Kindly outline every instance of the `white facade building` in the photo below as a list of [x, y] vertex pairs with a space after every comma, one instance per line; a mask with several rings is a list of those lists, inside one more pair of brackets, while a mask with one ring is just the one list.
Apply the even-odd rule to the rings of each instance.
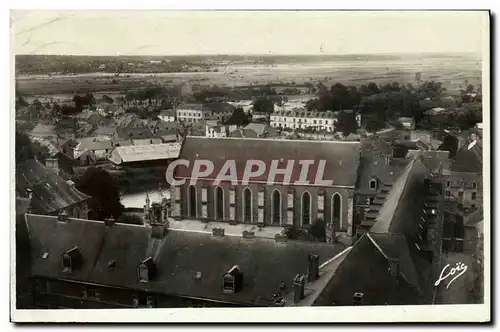
[[183, 122], [191, 123], [195, 123], [204, 120], [211, 120], [226, 121], [232, 114], [235, 107], [227, 103], [211, 103], [209, 104], [186, 104], [179, 106], [176, 110], [176, 114], [178, 121]]
[[320, 130], [330, 132], [334, 131], [336, 122], [338, 121], [334, 112], [329, 111], [325, 112], [310, 112], [303, 110], [296, 110], [290, 111], [278, 111], [273, 113], [270, 118], [271, 127], [280, 128], [302, 129], [313, 128], [316, 130]]
[[160, 115], [158, 115], [158, 118], [163, 121], [166, 122], [175, 122], [176, 115], [176, 111], [174, 110], [163, 110], [165, 111], [161, 111]]

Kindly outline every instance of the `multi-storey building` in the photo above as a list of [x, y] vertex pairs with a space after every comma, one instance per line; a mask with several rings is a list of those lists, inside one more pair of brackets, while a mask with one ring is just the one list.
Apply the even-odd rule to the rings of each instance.
[[194, 123], [198, 122], [202, 120], [217, 120], [223, 122], [227, 120], [232, 114], [235, 108], [234, 106], [227, 103], [210, 103], [206, 104], [184, 104], [179, 106], [176, 110], [176, 114], [178, 121], [183, 122], [190, 123]]
[[[276, 111], [271, 114], [270, 121], [272, 127], [279, 128], [302, 129], [307, 129], [309, 128], [318, 131], [335, 132], [335, 125], [338, 121], [337, 117], [339, 112], [328, 111], [324, 112], [312, 111], [311, 112], [301, 109], [295, 109], [291, 111]], [[361, 124], [361, 115], [357, 114], [356, 118], [359, 127]], [[346, 112], [352, 112], [352, 110], [347, 110]]]

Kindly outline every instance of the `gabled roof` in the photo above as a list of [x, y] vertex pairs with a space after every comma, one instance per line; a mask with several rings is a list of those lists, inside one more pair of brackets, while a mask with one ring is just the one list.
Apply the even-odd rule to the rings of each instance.
[[91, 150], [110, 150], [113, 146], [113, 141], [106, 138], [92, 137], [87, 137], [85, 138], [79, 139], [79, 143], [76, 148], [80, 151]]
[[[216, 176], [227, 160], [235, 160], [238, 179], [242, 178], [247, 161], [255, 159], [263, 161], [266, 165], [266, 172], [258, 178], [251, 179], [251, 181], [267, 181], [268, 173], [272, 160], [281, 160], [277, 168], [285, 168], [289, 160], [295, 160], [295, 166], [291, 178], [292, 182], [297, 181], [301, 170], [298, 164], [298, 160], [314, 160], [315, 164], [310, 166], [308, 174], [308, 181], [314, 184], [319, 160], [326, 160], [324, 179], [332, 180], [334, 185], [354, 187], [356, 181], [359, 162], [359, 142], [351, 142], [313, 141], [274, 140], [253, 138], [217, 138], [195, 137], [190, 136], [185, 139], [180, 153], [179, 158], [192, 161], [198, 159], [212, 160], [215, 167], [211, 177]], [[179, 179], [191, 177], [193, 162], [187, 167], [178, 167], [174, 176]], [[283, 181], [283, 175], [276, 175], [275, 182]]]
[[[341, 244], [331, 244], [315, 242], [302, 242], [290, 241], [277, 245], [273, 239], [257, 238], [250, 240], [235, 236], [215, 237], [208, 233], [169, 230], [163, 239], [151, 238], [151, 229], [143, 226], [118, 224], [107, 228], [102, 222], [69, 218], [67, 224], [59, 224], [56, 217], [27, 215], [26, 220], [30, 233], [32, 264], [32, 274], [40, 276], [81, 281], [171, 295], [208, 299], [229, 303], [266, 306], [273, 304], [273, 293], [291, 291], [293, 278], [299, 273], [307, 274], [308, 256], [311, 252], [320, 256], [320, 264], [335, 256], [346, 247]], [[243, 275], [243, 286], [241, 291], [228, 295], [222, 293], [222, 275], [237, 264]], [[77, 245], [83, 256], [83, 266], [71, 273], [62, 272], [60, 260], [62, 252]], [[152, 257], [156, 264], [156, 275], [146, 284], [137, 281], [137, 265], [148, 257]], [[280, 290], [279, 285], [283, 280], [286, 289]], [[115, 261], [114, 268], [109, 268], [109, 261]], [[199, 281], [195, 278], [198, 272], [202, 275]], [[43, 253], [48, 253], [47, 258], [43, 258]]]
[[31, 189], [33, 194], [31, 203], [33, 210], [39, 213], [51, 213], [78, 203], [89, 200], [91, 198], [76, 189], [76, 188], [68, 184], [55, 173], [47, 169], [41, 164], [34, 160], [28, 160], [20, 164], [16, 165], [16, 191], [20, 197], [26, 197], [26, 189]]

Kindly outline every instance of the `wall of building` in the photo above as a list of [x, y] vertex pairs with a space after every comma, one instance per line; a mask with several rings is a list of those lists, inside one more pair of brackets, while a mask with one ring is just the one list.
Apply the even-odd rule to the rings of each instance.
[[87, 284], [74, 281], [57, 280], [44, 278], [32, 278], [32, 295], [36, 308], [61, 309], [61, 308], [80, 309], [102, 309], [125, 308], [176, 308], [199, 307], [235, 307], [240, 305], [231, 303], [222, 303], [214, 301], [201, 299], [193, 299], [157, 293], [138, 291], [130, 289]]
[[[232, 212], [234, 216], [234, 221], [243, 222], [244, 204], [244, 198], [243, 193], [246, 188], [250, 188], [252, 195], [252, 223], [272, 224], [273, 209], [272, 194], [277, 189], [281, 195], [281, 225], [291, 225], [307, 227], [307, 225], [302, 225], [301, 199], [304, 192], [308, 191], [311, 196], [311, 206], [310, 223], [321, 217], [329, 224], [332, 220], [332, 198], [335, 193], [341, 194], [341, 220], [335, 224], [335, 230], [348, 233], [352, 230], [353, 208], [353, 189], [343, 188], [326, 188], [303, 186], [292, 186], [275, 185], [271, 186], [256, 184], [250, 184], [246, 186], [234, 186], [234, 209], [231, 213], [231, 184], [220, 184], [224, 194], [224, 221], [230, 221]], [[196, 186], [196, 215], [192, 215], [189, 210], [188, 184], [180, 185], [180, 217], [187, 219], [204, 219], [222, 221], [220, 217], [216, 219], [215, 212], [216, 205], [215, 194], [216, 187], [199, 182]], [[288, 194], [292, 187], [293, 206], [291, 220], [288, 216]], [[259, 192], [263, 192], [263, 213], [259, 219]], [[203, 188], [206, 188], [206, 215], [203, 210]], [[321, 214], [319, 194], [324, 191], [323, 206], [323, 212]], [[175, 188], [172, 196], [175, 201]]]
[[448, 201], [454, 201], [466, 208], [472, 208], [480, 206], [482, 203], [482, 179], [480, 174], [473, 173], [453, 172], [445, 178], [445, 199]]

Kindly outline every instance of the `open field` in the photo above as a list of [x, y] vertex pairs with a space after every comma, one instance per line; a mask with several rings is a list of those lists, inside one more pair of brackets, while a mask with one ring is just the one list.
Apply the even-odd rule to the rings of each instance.
[[316, 62], [290, 63], [268, 65], [264, 64], [235, 64], [215, 67], [218, 71], [203, 72], [151, 73], [121, 73], [117, 76], [110, 73], [93, 73], [66, 75], [20, 75], [16, 77], [17, 88], [21, 93], [37, 95], [70, 94], [77, 92], [114, 92], [136, 89], [149, 84], [155, 84], [169, 86], [175, 86], [186, 83], [193, 85], [241, 86], [267, 84], [290, 84], [294, 83], [298, 85], [308, 82], [315, 84], [322, 82], [328, 86], [338, 81], [348, 85], [361, 85], [369, 82], [382, 83], [394, 82], [405, 83], [415, 83], [415, 72], [421, 72], [423, 80], [433, 80], [440, 81], [449, 91], [456, 91], [463, 85], [464, 79], [474, 86], [481, 83], [481, 64], [478, 60], [470, 58], [448, 57], [417, 58], [384, 60], [320, 61]]

